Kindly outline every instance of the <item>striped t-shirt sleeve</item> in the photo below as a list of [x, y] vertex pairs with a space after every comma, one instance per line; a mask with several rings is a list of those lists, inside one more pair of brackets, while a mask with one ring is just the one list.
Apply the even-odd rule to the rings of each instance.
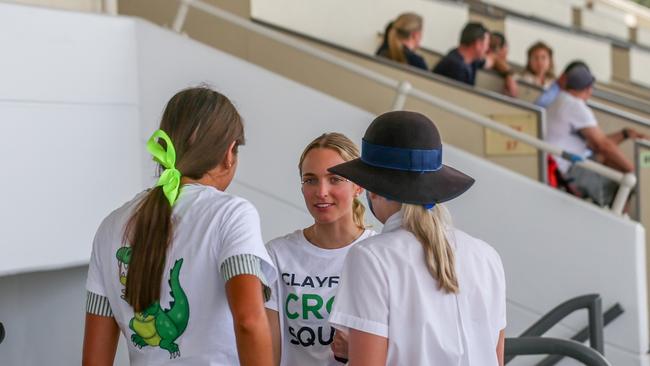
[[87, 290], [86, 308], [86, 312], [90, 314], [107, 317], [114, 317], [113, 313], [111, 308], [107, 297], [88, 291]]
[[249, 254], [238, 254], [225, 259], [221, 266], [220, 270], [225, 282], [238, 275], [247, 274], [256, 276], [261, 282], [263, 286], [263, 293], [264, 301], [269, 301], [271, 294], [271, 289], [268, 284], [268, 282], [261, 269], [261, 259], [255, 255]]

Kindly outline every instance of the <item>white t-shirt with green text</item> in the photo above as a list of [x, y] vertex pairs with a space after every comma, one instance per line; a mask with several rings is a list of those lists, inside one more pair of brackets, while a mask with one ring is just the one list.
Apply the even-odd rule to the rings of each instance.
[[290, 234], [274, 239], [267, 244], [267, 249], [278, 269], [278, 281], [273, 285], [271, 299], [264, 305], [268, 308], [279, 312], [282, 343], [282, 366], [301, 366], [305, 365], [324, 366], [343, 365], [334, 359], [330, 346], [334, 337], [334, 328], [329, 325], [328, 320], [339, 282], [340, 275], [347, 252], [355, 244], [375, 234], [372, 230], [365, 230], [357, 240], [343, 248], [335, 249], [322, 249], [307, 241], [301, 229]]

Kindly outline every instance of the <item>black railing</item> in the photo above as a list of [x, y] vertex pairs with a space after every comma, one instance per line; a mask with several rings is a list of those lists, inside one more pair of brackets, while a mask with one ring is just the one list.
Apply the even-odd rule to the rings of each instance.
[[559, 355], [563, 357], [569, 357], [583, 363], [588, 366], [611, 366], [611, 364], [605, 359], [603, 355], [595, 350], [575, 341], [552, 338], [536, 337], [520, 337], [518, 338], [507, 338], [505, 344], [505, 356], [512, 357], [522, 355], [537, 355], [546, 354]]
[[[602, 356], [604, 353], [604, 344], [603, 331], [604, 325], [608, 324], [623, 313], [623, 310], [618, 303], [612, 307], [603, 316], [602, 309], [602, 300], [599, 294], [590, 294], [577, 297], [564, 302], [557, 306], [546, 314], [521, 334], [519, 338], [533, 339], [531, 338], [550, 339], [540, 337], [567, 316], [578, 310], [587, 309], [589, 321], [588, 326], [575, 335], [570, 342], [585, 342], [588, 338], [591, 348]], [[566, 355], [560, 352], [548, 352], [552, 355], [540, 362], [537, 366], [547, 366], [554, 365]], [[505, 356], [505, 363], [512, 361], [519, 353], [511, 352]], [[543, 354], [543, 352], [538, 352], [537, 354]], [[510, 339], [511, 343], [515, 338]]]
[[[607, 310], [603, 315], [604, 320], [603, 325], [606, 326], [619, 316], [624, 312], [623, 308], [617, 303]], [[552, 366], [557, 364], [564, 357], [560, 355], [551, 355], [539, 362], [536, 366]], [[589, 339], [589, 328], [588, 325], [570, 339], [582, 343], [583, 343]]]
[[0, 321], [0, 342], [1, 344], [4, 339], [5, 335], [5, 330], [3, 325]]

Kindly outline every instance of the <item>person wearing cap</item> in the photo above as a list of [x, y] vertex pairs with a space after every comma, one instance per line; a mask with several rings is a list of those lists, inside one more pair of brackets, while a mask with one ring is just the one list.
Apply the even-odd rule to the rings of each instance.
[[[607, 135], [601, 130], [593, 113], [586, 103], [592, 94], [595, 78], [586, 65], [577, 63], [566, 72], [564, 79], [564, 87], [547, 109], [547, 126], [546, 141], [561, 148], [579, 159], [589, 158], [600, 162], [610, 167], [625, 173], [632, 172], [634, 168], [632, 163], [617, 145], [630, 138], [645, 138], [645, 136], [632, 129], [628, 128]], [[559, 170], [563, 177], [573, 183], [581, 195], [591, 199], [600, 206], [608, 206], [612, 203], [618, 188], [618, 183], [578, 165], [575, 165], [559, 156], [556, 160]]]
[[544, 90], [534, 103], [536, 105], [541, 107], [546, 108], [555, 101], [561, 90], [566, 89], [566, 84], [567, 74], [575, 67], [582, 66], [589, 69], [588, 65], [582, 61], [576, 60], [569, 63], [565, 68], [559, 78], [552, 83], [549, 87]]
[[348, 353], [351, 365], [407, 365], [411, 366], [446, 365], [471, 365], [494, 366], [503, 364], [504, 330], [506, 323], [505, 277], [500, 257], [494, 249], [484, 242], [456, 229], [449, 223], [443, 203], [462, 195], [474, 183], [474, 179], [452, 167], [442, 164], [442, 143], [437, 127], [425, 116], [416, 112], [398, 111], [383, 114], [374, 120], [363, 137], [361, 158], [329, 168], [331, 172], [348, 179], [366, 189], [370, 209], [378, 220], [384, 224], [382, 232], [357, 244], [348, 252], [336, 298], [329, 320], [335, 328], [348, 332]]
[[155, 187], [142, 192], [107, 216], [101, 224], [94, 239], [86, 286], [87, 292], [86, 319], [82, 365], [113, 365], [120, 330], [126, 338], [131, 365], [272, 365], [272, 338], [263, 304], [276, 277], [275, 267], [264, 246], [258, 214], [251, 202], [225, 192], [236, 172], [238, 147], [244, 143], [244, 129], [240, 115], [227, 97], [205, 86], [179, 91], [167, 104], [158, 130], [149, 139], [146, 146], [159, 166], [161, 174]]

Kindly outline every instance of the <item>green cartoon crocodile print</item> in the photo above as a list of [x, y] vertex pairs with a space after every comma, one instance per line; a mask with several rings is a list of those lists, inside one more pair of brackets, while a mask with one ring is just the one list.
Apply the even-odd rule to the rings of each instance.
[[[131, 337], [132, 343], [140, 348], [148, 346], [159, 347], [168, 351], [172, 359], [180, 356], [180, 348], [175, 342], [184, 332], [188, 324], [190, 311], [187, 297], [179, 281], [179, 276], [183, 261], [182, 257], [176, 261], [170, 272], [169, 284], [171, 289], [170, 294], [174, 300], [170, 302], [168, 309], [163, 309], [157, 301], [141, 312], [135, 313], [129, 324], [129, 328], [135, 332]], [[121, 268], [127, 268], [131, 258], [131, 247], [122, 247], [117, 251], [116, 256], [120, 264], [120, 282], [125, 286], [127, 271]]]

